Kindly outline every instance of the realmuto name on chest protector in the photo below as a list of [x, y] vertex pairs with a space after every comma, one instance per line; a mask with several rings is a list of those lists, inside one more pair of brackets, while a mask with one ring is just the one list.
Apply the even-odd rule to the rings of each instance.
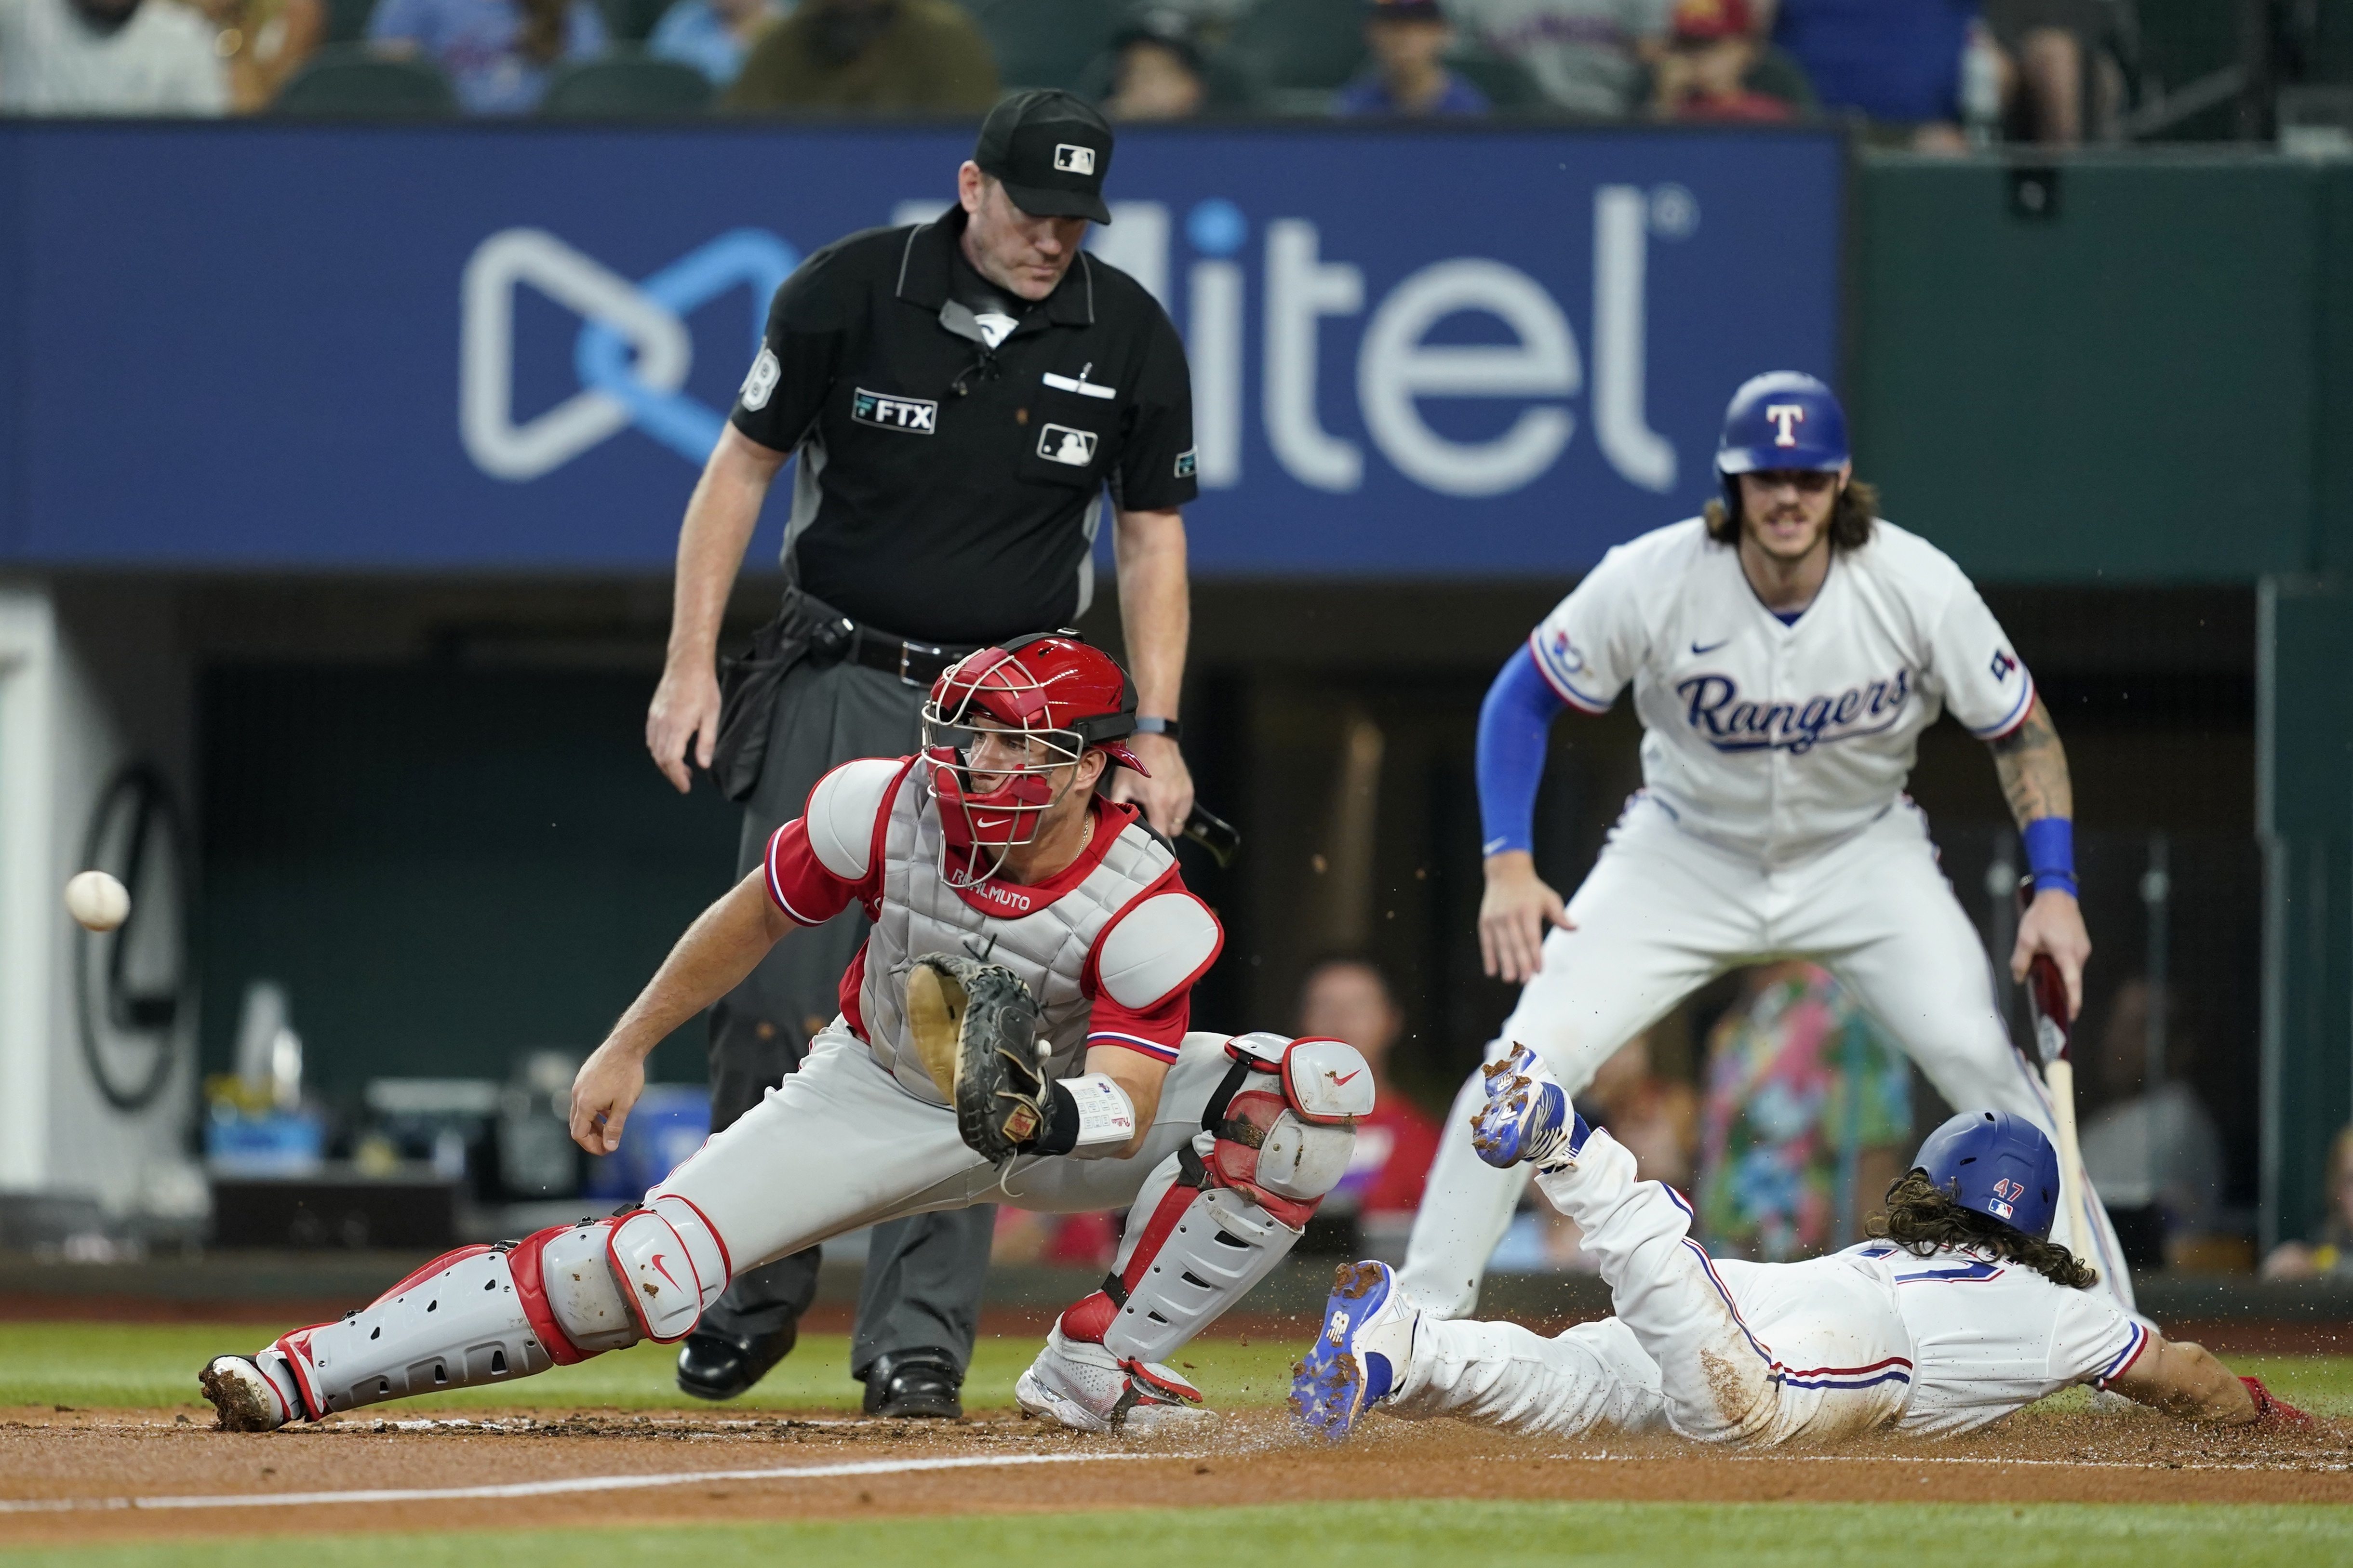
[[887, 808], [881, 841], [883, 897], [870, 935], [860, 999], [870, 1047], [878, 1062], [919, 1099], [939, 1099], [906, 1033], [902, 973], [908, 961], [929, 952], [981, 952], [1018, 976], [1041, 1005], [1050, 1078], [1074, 1071], [1083, 1055], [1090, 1007], [1083, 984], [1089, 955], [1115, 915], [1158, 883], [1176, 864], [1172, 851], [1140, 829], [1120, 828], [1087, 875], [1058, 894], [990, 880], [974, 888], [954, 888], [941, 874], [943, 841], [937, 814], [920, 773], [902, 776]]

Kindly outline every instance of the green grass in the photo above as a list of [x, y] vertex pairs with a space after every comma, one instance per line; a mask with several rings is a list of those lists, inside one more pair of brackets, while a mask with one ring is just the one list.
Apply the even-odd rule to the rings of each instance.
[[[0, 1405], [143, 1406], [196, 1405], [195, 1372], [213, 1354], [257, 1350], [271, 1332], [255, 1325], [170, 1325], [62, 1322], [0, 1324]], [[679, 1394], [671, 1377], [675, 1350], [644, 1343], [522, 1382], [398, 1403], [383, 1413], [509, 1406], [714, 1409]], [[1249, 1343], [1214, 1337], [1197, 1341], [1179, 1353], [1178, 1363], [1214, 1405], [1229, 1407], [1278, 1403], [1287, 1394], [1290, 1366], [1302, 1346], [1286, 1340], [1256, 1339]], [[753, 1393], [725, 1407], [733, 1411], [855, 1409], [863, 1390], [848, 1377], [848, 1336], [811, 1333]], [[2234, 1371], [2261, 1376], [2282, 1397], [2316, 1414], [2353, 1415], [2353, 1356], [2250, 1356], [2228, 1358]], [[1038, 1337], [1010, 1336], [981, 1339], [965, 1391], [973, 1408], [1008, 1407], [1015, 1380], [1039, 1349]], [[2072, 1392], [2059, 1403], [2085, 1397]]]
[[[1079, 1513], [997, 1520], [977, 1530], [972, 1518], [894, 1518], [866, 1521], [272, 1538], [267, 1555], [324, 1568], [563, 1568], [591, 1563], [642, 1568], [712, 1568], [845, 1563], [863, 1568], [1038, 1568], [1039, 1563], [1103, 1563], [1132, 1568], [1215, 1563], [1219, 1568], [1398, 1568], [1460, 1563], [1503, 1568], [1571, 1561], [1610, 1568], [1818, 1568], [1830, 1563], [1882, 1563], [1901, 1554], [1909, 1568], [2127, 1568], [2316, 1564], [2353, 1560], [2353, 1508], [2316, 1506], [1906, 1505], [1765, 1503], [1709, 1505], [1428, 1501]], [[224, 1539], [0, 1552], [0, 1563], [69, 1568], [248, 1568], [257, 1556], [254, 1542]]]
[[[252, 1352], [267, 1342], [272, 1331], [253, 1325], [167, 1325], [77, 1322], [0, 1324], [0, 1405], [153, 1406], [199, 1405], [196, 1372], [213, 1354]], [[380, 1413], [514, 1406], [715, 1409], [679, 1393], [672, 1379], [676, 1348], [642, 1344], [523, 1381], [396, 1403]], [[1181, 1352], [1177, 1361], [1214, 1404], [1228, 1406], [1276, 1403], [1288, 1392], [1290, 1364], [1300, 1348], [1286, 1342], [1205, 1339]], [[863, 1390], [849, 1377], [849, 1337], [841, 1334], [810, 1334], [753, 1393], [725, 1406], [729, 1410], [856, 1408]], [[983, 1337], [965, 1386], [965, 1402], [974, 1408], [1010, 1406], [1014, 1382], [1036, 1353], [1043, 1336]]]

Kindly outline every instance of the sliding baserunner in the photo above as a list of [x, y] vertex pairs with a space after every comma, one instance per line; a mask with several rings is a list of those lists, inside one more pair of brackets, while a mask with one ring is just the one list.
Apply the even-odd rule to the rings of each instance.
[[[1524, 986], [1488, 1057], [1525, 1043], [1575, 1092], [1606, 1058], [1715, 975], [1749, 963], [1803, 956], [1832, 971], [1953, 1105], [2004, 1110], [2056, 1134], [2046, 1087], [2011, 1047], [1979, 938], [1939, 868], [1925, 816], [1902, 794], [1922, 733], [1947, 710], [1986, 744], [2021, 832], [2035, 892], [2007, 961], [2019, 977], [2046, 954], [2063, 974], [2073, 1016], [2090, 943], [2076, 900], [2071, 773], [2052, 719], [2010, 641], [1961, 569], [1927, 541], [1875, 517], [1876, 494], [1853, 475], [1842, 410], [1830, 388], [1810, 375], [1780, 371], [1750, 379], [1729, 404], [1715, 462], [1723, 494], [1697, 516], [1613, 548], [1499, 672], [1482, 710], [1476, 748], [1486, 884], [1478, 922], [1487, 972]], [[1604, 713], [1629, 687], [1641, 724], [1643, 784], [1567, 906], [1534, 870], [1531, 821], [1550, 727], [1563, 710]], [[1475, 1074], [1459, 1097], [1416, 1220], [1401, 1278], [1419, 1304], [1448, 1316], [1466, 1316], [1526, 1179], [1478, 1162], [1465, 1134], [1481, 1097]], [[2129, 1311], [2134, 1297], [2105, 1213], [2084, 1182], [2085, 1214], [2060, 1215], [2058, 1238], [2102, 1270], [2101, 1290]]]
[[266, 1430], [393, 1398], [509, 1380], [637, 1342], [683, 1339], [734, 1274], [851, 1229], [903, 1215], [1000, 1202], [1042, 1211], [1131, 1210], [1118, 1264], [1100, 1289], [1063, 1313], [1016, 1391], [1025, 1410], [1078, 1430], [1143, 1429], [1193, 1413], [1200, 1395], [1164, 1362], [1275, 1266], [1349, 1163], [1356, 1118], [1372, 1110], [1371, 1078], [1355, 1049], [1338, 1041], [1188, 1033], [1190, 989], [1220, 951], [1218, 921], [1182, 884], [1169, 843], [1096, 789], [1108, 766], [1139, 767], [1123, 742], [1135, 727], [1136, 689], [1110, 657], [1065, 632], [974, 652], [941, 675], [923, 712], [924, 750], [911, 758], [856, 760], [828, 773], [770, 841], [765, 863], [696, 921], [575, 1081], [573, 1136], [594, 1153], [615, 1150], [653, 1046], [737, 984], [779, 938], [862, 903], [874, 925], [840, 984], [841, 1015], [817, 1035], [806, 1064], [626, 1212], [437, 1258], [359, 1313], [287, 1334], [252, 1357], [217, 1357], [201, 1379], [226, 1427]]
[[1761, 1445], [1835, 1439], [1882, 1429], [1925, 1436], [1968, 1432], [2069, 1385], [2090, 1384], [2184, 1418], [2226, 1425], [2309, 1425], [2309, 1418], [2192, 1343], [2168, 1342], [2092, 1289], [2095, 1272], [2049, 1237], [2061, 1184], [2053, 1146], [2034, 1125], [2010, 1112], [1968, 1111], [1947, 1121], [1920, 1148], [1914, 1169], [1891, 1188], [1876, 1239], [1829, 1257], [1788, 1265], [1712, 1259], [1688, 1235], [1691, 1208], [1666, 1184], [1634, 1180], [1635, 1158], [1604, 1130], [1588, 1130], [1558, 1082], [1532, 1053], [1518, 1047], [1488, 1073], [1472, 1137], [1481, 1158], [1502, 1168], [1530, 1163], [1543, 1195], [1574, 1221], [1611, 1291], [1617, 1315], [1546, 1339], [1513, 1323], [1448, 1320], [1417, 1310], [1385, 1264], [1344, 1266], [1317, 1340], [1295, 1370], [1293, 1407], [1307, 1430], [1339, 1440], [1375, 1406], [1405, 1417], [1455, 1416], [1529, 1434], [1665, 1429], [1698, 1441]]

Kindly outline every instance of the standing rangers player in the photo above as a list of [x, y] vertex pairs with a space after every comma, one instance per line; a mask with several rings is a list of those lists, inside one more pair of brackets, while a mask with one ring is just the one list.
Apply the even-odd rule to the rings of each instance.
[[1338, 1441], [1374, 1404], [1408, 1417], [1452, 1415], [1535, 1435], [1667, 1429], [1694, 1440], [1757, 1445], [1838, 1439], [1883, 1428], [1922, 1436], [1966, 1433], [2067, 1386], [2087, 1383], [2186, 1419], [2226, 1425], [2310, 1426], [2309, 1418], [2192, 1343], [2168, 1342], [2090, 1288], [2095, 1272], [2049, 1237], [2061, 1193], [2057, 1153], [2039, 1128], [2009, 1112], [1970, 1111], [1951, 1118], [1922, 1144], [1913, 1171], [1891, 1187], [1876, 1239], [1829, 1257], [1784, 1265], [1712, 1259], [1687, 1236], [1693, 1211], [1663, 1183], [1636, 1181], [1634, 1155], [1575, 1113], [1561, 1085], [1533, 1053], [1520, 1047], [1491, 1068], [1473, 1136], [1480, 1157], [1502, 1167], [1531, 1163], [1544, 1196], [1580, 1226], [1584, 1247], [1610, 1287], [1618, 1315], [1546, 1339], [1514, 1324], [1448, 1321], [1418, 1311], [1382, 1263], [1343, 1266], [1318, 1339], [1294, 1372], [1293, 1409], [1307, 1430]]
[[[1842, 409], [1814, 377], [1782, 371], [1750, 379], [1731, 399], [1716, 459], [1725, 495], [1696, 517], [1617, 546], [1541, 625], [1494, 681], [1481, 712], [1477, 755], [1487, 878], [1479, 926], [1487, 972], [1525, 984], [1489, 1058], [1523, 1041], [1575, 1092], [1625, 1042], [1717, 973], [1769, 957], [1805, 956], [1828, 967], [1892, 1033], [1949, 1103], [2006, 1110], [2053, 1133], [2052, 1104], [2008, 1038], [1979, 939], [1942, 876], [1924, 817], [1901, 793], [1921, 734], [1945, 709], [1988, 743], [2031, 861], [2035, 896], [2018, 929], [2012, 973], [2048, 953], [2063, 974], [2073, 1016], [2090, 944], [2076, 904], [2069, 770], [2048, 712], [1999, 626], [1960, 569], [1927, 542], [1875, 518], [1876, 494], [1853, 479]], [[1599, 715], [1630, 683], [1641, 723], [1644, 782], [1567, 908], [1533, 869], [1530, 824], [1550, 725], [1563, 708]], [[1485, 1166], [1472, 1152], [1467, 1126], [1482, 1100], [1475, 1073], [1458, 1099], [1415, 1226], [1401, 1283], [1421, 1306], [1448, 1317], [1467, 1314], [1526, 1176]], [[2106, 1216], [2084, 1185], [2095, 1232], [2063, 1215], [2061, 1238], [2100, 1267], [2108, 1293], [2128, 1310], [2133, 1298]]]
[[765, 863], [697, 920], [575, 1080], [571, 1130], [592, 1153], [616, 1149], [651, 1047], [738, 982], [780, 937], [862, 903], [874, 926], [840, 983], [841, 1015], [816, 1037], [807, 1062], [628, 1210], [498, 1246], [466, 1247], [429, 1263], [359, 1313], [287, 1334], [253, 1357], [217, 1357], [200, 1379], [225, 1427], [265, 1430], [392, 1398], [515, 1378], [645, 1340], [681, 1340], [739, 1270], [890, 1216], [997, 1201], [1050, 1212], [1133, 1206], [1122, 1254], [1101, 1289], [1064, 1312], [1016, 1390], [1024, 1409], [1079, 1430], [1145, 1429], [1192, 1411], [1200, 1395], [1163, 1361], [1272, 1268], [1349, 1163], [1356, 1120], [1373, 1106], [1364, 1059], [1340, 1041], [1187, 1034], [1190, 988], [1218, 955], [1223, 936], [1208, 909], [1184, 889], [1168, 843], [1097, 790], [1109, 766], [1134, 767], [1134, 688], [1114, 660], [1067, 633], [1019, 638], [962, 658], [934, 682], [916, 756], [854, 761], [827, 774], [769, 843]]

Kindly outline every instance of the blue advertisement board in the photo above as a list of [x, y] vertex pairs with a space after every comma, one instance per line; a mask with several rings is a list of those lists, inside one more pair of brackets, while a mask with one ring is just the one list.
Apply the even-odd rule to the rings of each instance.
[[[754, 348], [768, 294], [805, 254], [849, 231], [944, 210], [970, 136], [939, 129], [18, 125], [0, 130], [0, 560], [25, 563], [418, 571], [663, 571], [683, 504]], [[1187, 340], [1194, 372], [1202, 498], [1187, 514], [1196, 571], [1208, 575], [1481, 575], [1578, 571], [1612, 543], [1694, 510], [1711, 491], [1714, 430], [1732, 387], [1760, 368], [1799, 368], [1836, 379], [1844, 149], [1823, 131], [1300, 127], [1134, 129], [1123, 133], [1109, 183], [1115, 219], [1089, 243], [1155, 292]], [[773, 551], [783, 486], [760, 547]]]

